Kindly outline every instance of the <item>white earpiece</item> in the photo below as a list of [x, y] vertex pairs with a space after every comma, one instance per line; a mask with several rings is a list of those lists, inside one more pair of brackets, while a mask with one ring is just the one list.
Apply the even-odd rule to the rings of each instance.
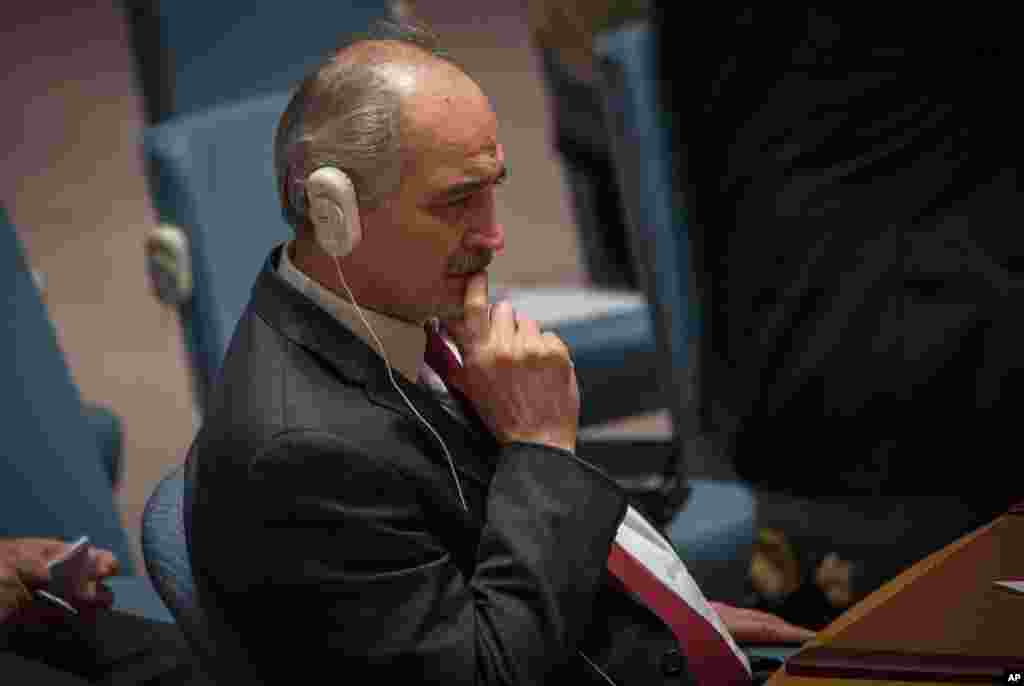
[[362, 237], [361, 224], [354, 187], [348, 175], [335, 167], [326, 166], [317, 169], [308, 176], [305, 185], [309, 210], [309, 218], [314, 227], [316, 239], [322, 249], [330, 255], [341, 258], [350, 254], [359, 243]]

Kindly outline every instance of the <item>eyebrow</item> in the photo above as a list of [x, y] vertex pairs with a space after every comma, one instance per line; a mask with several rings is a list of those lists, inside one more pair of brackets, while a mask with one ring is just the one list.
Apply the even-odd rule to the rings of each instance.
[[436, 199], [437, 201], [452, 199], [475, 191], [506, 179], [508, 175], [508, 167], [503, 163], [499, 172], [492, 178], [474, 180], [456, 184], [439, 193]]

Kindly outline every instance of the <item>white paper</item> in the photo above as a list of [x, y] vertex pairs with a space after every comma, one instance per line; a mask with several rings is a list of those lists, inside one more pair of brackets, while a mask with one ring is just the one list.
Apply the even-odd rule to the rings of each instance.
[[724, 625], [716, 611], [712, 608], [672, 546], [640, 513], [630, 506], [616, 534], [616, 542], [637, 559], [663, 583], [715, 628], [749, 673], [751, 672], [748, 660]]
[[1024, 579], [1008, 579], [1006, 580], [1000, 580], [992, 582], [994, 585], [1014, 592], [1024, 594]]
[[76, 541], [59, 557], [48, 562], [48, 570], [50, 574], [50, 580], [47, 589], [50, 593], [59, 596], [66, 596], [72, 593], [80, 584], [87, 571], [90, 547], [88, 536], [83, 536]]

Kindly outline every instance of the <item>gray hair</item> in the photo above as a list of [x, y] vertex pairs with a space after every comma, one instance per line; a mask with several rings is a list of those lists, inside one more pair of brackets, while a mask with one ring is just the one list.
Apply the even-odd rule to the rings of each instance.
[[[298, 232], [306, 224], [307, 206], [304, 189], [304, 180], [319, 167], [335, 166], [351, 176], [361, 208], [373, 209], [400, 186], [402, 167], [400, 140], [401, 102], [409, 90], [404, 75], [433, 58], [458, 66], [439, 46], [436, 36], [423, 25], [410, 23], [381, 23], [368, 34], [339, 47], [312, 73], [301, 82], [280, 119], [274, 141], [274, 160], [277, 185], [284, 217]], [[376, 41], [390, 41], [398, 45], [375, 50]]]

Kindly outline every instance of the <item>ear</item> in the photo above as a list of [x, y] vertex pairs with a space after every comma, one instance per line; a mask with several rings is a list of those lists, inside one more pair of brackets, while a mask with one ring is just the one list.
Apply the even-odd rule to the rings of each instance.
[[334, 167], [320, 167], [310, 174], [305, 183], [309, 210], [309, 218], [314, 227], [316, 240], [324, 251], [333, 256], [344, 257], [351, 253], [362, 239], [361, 223], [357, 205], [354, 187], [348, 175]]

